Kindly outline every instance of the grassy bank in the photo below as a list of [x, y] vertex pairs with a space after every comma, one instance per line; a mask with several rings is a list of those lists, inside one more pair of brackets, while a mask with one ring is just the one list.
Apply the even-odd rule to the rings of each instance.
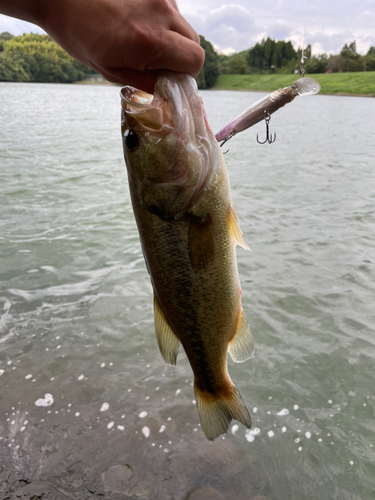
[[[375, 72], [357, 72], [355, 73], [339, 73], [323, 74], [307, 75], [317, 80], [321, 86], [321, 94], [328, 94], [363, 95], [375, 97]], [[292, 84], [292, 82], [298, 79], [298, 75], [220, 75], [213, 89], [237, 90], [260, 91], [272, 91]]]

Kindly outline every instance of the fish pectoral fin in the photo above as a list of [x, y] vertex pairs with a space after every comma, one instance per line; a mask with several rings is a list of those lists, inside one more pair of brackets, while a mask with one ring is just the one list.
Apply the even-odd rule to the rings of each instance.
[[232, 420], [236, 420], [244, 424], [247, 428], [251, 428], [251, 417], [246, 407], [243, 402], [240, 394], [236, 387], [231, 382], [231, 387], [221, 393], [214, 394], [210, 394], [200, 390], [195, 383], [195, 394], [197, 406], [203, 432], [210, 441], [212, 441], [221, 435], [226, 433]]
[[254, 340], [246, 317], [242, 308], [242, 306], [238, 315], [236, 332], [233, 338], [229, 344], [229, 353], [233, 361], [238, 362], [243, 362], [250, 358], [253, 354], [254, 350]]
[[180, 342], [177, 337], [167, 320], [159, 304], [159, 301], [154, 293], [154, 308], [155, 330], [158, 343], [161, 354], [163, 358], [168, 365], [175, 366], [177, 361], [177, 358], [179, 347]]
[[236, 210], [234, 205], [229, 205], [228, 210], [228, 214], [227, 216], [229, 229], [232, 236], [236, 243], [246, 250], [250, 250], [250, 249], [244, 240], [242, 231], [240, 227], [238, 218]]
[[208, 265], [214, 258], [214, 252], [213, 223], [212, 218], [209, 213], [204, 219], [194, 215], [191, 216], [188, 237], [190, 262], [194, 269], [206, 269]]

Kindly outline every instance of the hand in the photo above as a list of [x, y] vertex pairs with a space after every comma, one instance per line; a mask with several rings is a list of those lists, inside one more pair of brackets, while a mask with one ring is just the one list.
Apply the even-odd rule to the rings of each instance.
[[178, 11], [175, 0], [56, 0], [52, 2], [42, 0], [40, 11], [40, 26], [63, 48], [72, 56], [100, 73], [109, 81], [122, 84], [128, 84], [150, 93], [154, 92], [155, 70], [164, 69], [188, 73], [195, 77], [199, 72], [204, 62], [204, 51], [199, 44], [199, 36]]

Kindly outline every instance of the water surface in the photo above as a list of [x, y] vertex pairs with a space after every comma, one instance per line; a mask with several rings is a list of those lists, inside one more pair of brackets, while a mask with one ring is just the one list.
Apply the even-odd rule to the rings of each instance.
[[[270, 129], [277, 132], [276, 144], [258, 146], [255, 133], [264, 139], [264, 123], [231, 139], [226, 159], [234, 200], [245, 239], [253, 251], [237, 250], [243, 305], [256, 341], [255, 357], [240, 365], [229, 360], [229, 370], [254, 419], [251, 432], [233, 421], [228, 436], [209, 444], [201, 431], [193, 393], [191, 369], [184, 353], [180, 353], [177, 368], [167, 367], [160, 356], [153, 329], [152, 293], [132, 212], [121, 145], [119, 88], [65, 85], [0, 84], [0, 491], [6, 499], [11, 492], [34, 485], [53, 490], [56, 498], [131, 498], [184, 500], [193, 489], [206, 485], [217, 490], [225, 500], [273, 499], [288, 500], [315, 499], [365, 500], [375, 496], [375, 399], [374, 395], [375, 329], [375, 196], [374, 99], [319, 96], [299, 98], [271, 118]], [[206, 91], [202, 93], [211, 126], [216, 131], [262, 95], [248, 92]]]

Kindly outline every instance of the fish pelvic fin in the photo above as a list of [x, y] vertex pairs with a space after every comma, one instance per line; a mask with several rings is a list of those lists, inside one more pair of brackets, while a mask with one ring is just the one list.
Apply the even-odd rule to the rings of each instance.
[[251, 250], [250, 249], [244, 240], [242, 231], [240, 227], [238, 218], [236, 210], [234, 205], [229, 205], [227, 215], [227, 219], [230, 233], [235, 242], [243, 248], [247, 250]]
[[166, 318], [161, 308], [158, 299], [154, 293], [154, 309], [155, 331], [160, 351], [163, 358], [168, 365], [175, 366], [177, 362], [177, 358], [180, 342]]
[[212, 394], [200, 390], [195, 383], [195, 395], [202, 429], [208, 440], [212, 441], [221, 435], [226, 433], [232, 420], [236, 420], [240, 422], [248, 428], [251, 428], [251, 417], [246, 407], [243, 402], [240, 393], [231, 381], [229, 390], [225, 390], [225, 393]]
[[254, 340], [250, 328], [249, 324], [241, 306], [237, 319], [237, 326], [235, 334], [233, 338], [229, 344], [228, 350], [232, 360], [238, 363], [243, 362], [250, 358], [253, 354], [254, 350]]

